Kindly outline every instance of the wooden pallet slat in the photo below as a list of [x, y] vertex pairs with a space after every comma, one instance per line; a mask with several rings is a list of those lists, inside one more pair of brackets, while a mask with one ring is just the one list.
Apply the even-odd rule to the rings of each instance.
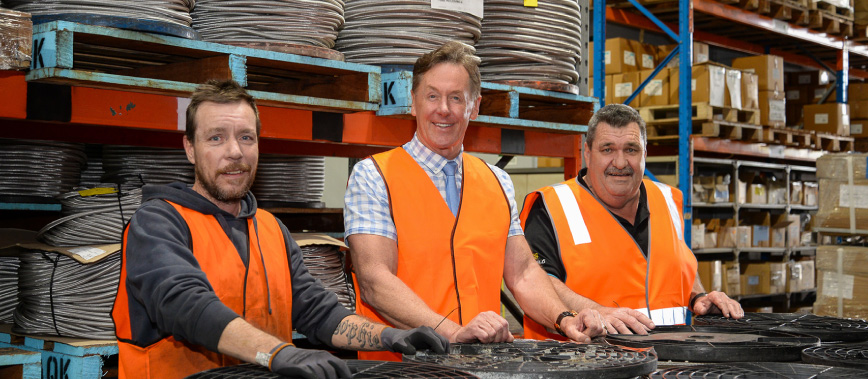
[[792, 147], [807, 148], [813, 148], [814, 144], [813, 133], [809, 131], [799, 130], [786, 128], [770, 127], [764, 127], [763, 130], [764, 140], [766, 143], [783, 145]]
[[118, 349], [116, 341], [112, 340], [88, 340], [60, 337], [47, 337], [25, 336], [16, 335], [11, 332], [11, 324], [0, 325], [0, 348], [14, 348], [37, 354], [40, 365], [39, 372], [45, 378], [59, 378], [98, 379], [103, 377], [106, 371], [116, 370]]
[[815, 137], [815, 145], [821, 150], [833, 152], [842, 152], [853, 151], [854, 147], [854, 138], [835, 135], [827, 133], [816, 133]]
[[41, 379], [41, 357], [39, 353], [10, 347], [0, 348], [0, 377], [11, 379]]
[[249, 90], [264, 105], [341, 113], [376, 110], [381, 99], [379, 67], [313, 57], [231, 46], [213, 43], [110, 28], [56, 21], [39, 25], [34, 28], [34, 57], [27, 81], [71, 85], [169, 95], [187, 95], [199, 84], [208, 79], [234, 79]]

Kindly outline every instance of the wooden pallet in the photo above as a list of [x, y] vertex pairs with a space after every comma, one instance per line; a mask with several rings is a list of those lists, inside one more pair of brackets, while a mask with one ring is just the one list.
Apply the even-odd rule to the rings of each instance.
[[853, 1], [850, 1], [848, 6], [842, 7], [838, 2], [829, 2], [822, 0], [811, 0], [808, 6], [809, 9], [819, 11], [831, 15], [840, 16], [849, 21], [854, 21]]
[[807, 0], [802, 0], [798, 1], [792, 0], [726, 0], [721, 2], [729, 4], [750, 11], [773, 18], [798, 24], [807, 24], [808, 20], [808, 13]]
[[800, 130], [788, 128], [768, 127], [763, 127], [763, 138], [765, 143], [783, 145], [792, 147], [805, 148], [814, 148], [814, 133], [810, 131]]
[[[756, 142], [763, 142], [762, 127], [756, 125], [723, 121], [709, 121], [707, 122], [695, 123], [693, 126], [692, 135], [700, 137], [710, 137], [741, 141]], [[678, 125], [668, 124], [647, 124], [647, 140], [652, 143], [663, 144], [677, 141], [678, 137]]]
[[861, 152], [868, 152], [868, 138], [854, 138], [854, 151]]
[[[520, 129], [530, 129], [582, 133], [587, 131], [587, 125], [594, 113], [599, 108], [599, 104], [595, 99], [575, 94], [500, 84], [489, 82], [482, 82], [482, 97], [479, 114], [474, 123], [504, 125]], [[383, 101], [377, 115], [404, 118], [411, 118], [411, 106], [412, 72], [408, 71], [382, 73], [383, 89]]]
[[817, 149], [825, 151], [836, 152], [846, 152], [854, 150], [854, 137], [846, 137], [825, 133], [816, 133], [814, 138]]
[[249, 48], [245, 48], [139, 32], [56, 21], [34, 26], [33, 64], [26, 77], [28, 81], [180, 96], [186, 96], [207, 79], [233, 79], [247, 88], [261, 105], [336, 112], [374, 111], [381, 99], [380, 67]]
[[817, 10], [813, 11], [810, 11], [809, 22], [806, 26], [810, 29], [834, 35], [849, 37], [854, 36], [854, 24], [852, 18], [848, 19], [842, 16], [825, 12], [826, 11]]
[[39, 353], [10, 347], [0, 348], [0, 378], [17, 379], [41, 379], [41, 357]]
[[0, 328], [0, 348], [13, 348], [38, 353], [40, 357], [42, 378], [51, 378], [101, 379], [108, 372], [116, 371], [118, 348], [116, 341], [112, 340], [88, 340], [60, 337], [47, 337], [23, 336], [11, 333], [11, 324], [2, 324]]
[[[734, 108], [714, 106], [707, 103], [695, 103], [691, 105], [692, 111], [692, 119], [695, 123], [698, 121], [724, 121], [736, 123], [743, 123], [757, 125], [759, 124], [759, 110], [742, 110]], [[663, 106], [654, 106], [638, 108], [643, 119], [648, 124], [677, 124], [679, 121], [678, 115], [679, 105], [665, 105]]]

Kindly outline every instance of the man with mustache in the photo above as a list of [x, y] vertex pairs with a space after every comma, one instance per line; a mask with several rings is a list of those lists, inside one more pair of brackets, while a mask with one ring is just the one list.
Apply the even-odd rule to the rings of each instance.
[[380, 325], [354, 314], [339, 304], [336, 295], [327, 291], [310, 275], [302, 260], [302, 253], [285, 226], [271, 214], [258, 208], [250, 190], [257, 169], [260, 122], [254, 98], [232, 81], [210, 81], [196, 89], [186, 112], [187, 126], [183, 141], [187, 157], [195, 168], [195, 181], [191, 188], [182, 183], [143, 187], [143, 204], [133, 216], [124, 233], [123, 260], [120, 282], [113, 312], [119, 348], [119, 378], [182, 378], [200, 371], [243, 362], [257, 363], [281, 375], [309, 378], [351, 377], [347, 364], [323, 350], [298, 349], [291, 344], [293, 327], [307, 336], [312, 343], [353, 350], [384, 350], [411, 354], [424, 347], [440, 352], [448, 351], [448, 342], [429, 327], [404, 331]]
[[[645, 123], [634, 109], [620, 103], [602, 107], [590, 120], [583, 148], [584, 167], [575, 179], [539, 189], [526, 197], [521, 217], [528, 241], [538, 262], [549, 275], [562, 300], [571, 308], [596, 308], [604, 315], [608, 333], [645, 333], [656, 325], [685, 324], [688, 309], [695, 314], [720, 313], [727, 317], [742, 318], [744, 314], [740, 304], [723, 293], [716, 291], [706, 294], [697, 275], [697, 260], [683, 240], [682, 195], [676, 188], [643, 179], [647, 145]], [[527, 338], [558, 338], [533, 321], [525, 318], [525, 334]]]

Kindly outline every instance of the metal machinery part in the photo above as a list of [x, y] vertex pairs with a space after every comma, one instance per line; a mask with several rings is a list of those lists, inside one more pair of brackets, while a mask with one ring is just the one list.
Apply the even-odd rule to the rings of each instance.
[[193, 26], [200, 34], [204, 40], [222, 43], [257, 43], [270, 42], [291, 43], [328, 48], [333, 48], [339, 30], [344, 22], [344, 0], [261, 0], [257, 1], [239, 0], [198, 0], [192, 14]]
[[83, 144], [47, 141], [16, 140], [0, 139], [0, 171], [0, 201], [17, 202], [31, 202], [35, 203], [56, 202], [54, 197], [69, 191], [79, 183], [81, 170], [86, 163], [86, 157]]
[[684, 366], [661, 369], [648, 376], [652, 379], [686, 379], [691, 378], [714, 379], [741, 379], [764, 378], [793, 379], [851, 379], [864, 378], [868, 376], [868, 372], [860, 370], [826, 366], [794, 363], [764, 362], [760, 363], [734, 363]]
[[194, 166], [189, 162], [183, 149], [171, 149], [140, 147], [104, 145], [103, 150], [103, 168], [105, 172], [103, 181], [141, 187], [146, 184], [167, 184], [177, 181], [192, 184], [194, 180]]
[[483, 378], [623, 378], [645, 375], [655, 370], [658, 362], [651, 350], [628, 350], [610, 345], [565, 343], [554, 341], [516, 340], [512, 343], [474, 344], [452, 344], [449, 354], [436, 354], [429, 351], [418, 352], [415, 356], [405, 355], [404, 362], [417, 362], [434, 363], [463, 370]]
[[[868, 344], [853, 344], [827, 345], [819, 347], [814, 347], [806, 349], [802, 352], [802, 360], [809, 363], [835, 366], [856, 368], [868, 370]], [[868, 372], [867, 370], [864, 377], [868, 377]]]
[[654, 348], [660, 360], [700, 362], [747, 362], [798, 361], [801, 357], [801, 351], [808, 347], [819, 346], [820, 342], [817, 337], [792, 333], [738, 328], [730, 328], [706, 326], [658, 326], [647, 335], [608, 335], [605, 340], [611, 344], [636, 348]]
[[[393, 362], [347, 360], [346, 362], [353, 374], [352, 378], [360, 379], [416, 378], [469, 379], [477, 377], [465, 372], [446, 367], [430, 364]], [[250, 364], [244, 364], [235, 366], [224, 367], [210, 370], [188, 376], [187, 379], [279, 379], [284, 377], [271, 372], [266, 367]]]
[[297, 207], [320, 208], [325, 205], [321, 202], [325, 184], [325, 157], [315, 157], [291, 156], [268, 154], [262, 154], [259, 158], [255, 181], [251, 189], [261, 207]]
[[868, 322], [863, 320], [811, 315], [807, 314], [779, 313], [746, 313], [744, 317], [737, 320], [716, 315], [697, 316], [694, 325], [707, 325], [733, 327], [740, 327], [806, 334], [818, 337], [823, 342], [857, 342], [868, 341]]
[[432, 9], [430, 0], [347, 0], [345, 8], [345, 23], [339, 34], [334, 48], [343, 53], [349, 62], [368, 64], [405, 65], [413, 65], [420, 56], [437, 48], [446, 42], [454, 40], [473, 46], [480, 37], [481, 19], [466, 13], [448, 10]]
[[578, 3], [574, 0], [552, 0], [538, 3], [537, 7], [528, 7], [521, 3], [511, 0], [486, 0], [484, 17], [481, 26], [481, 36], [476, 45], [478, 55], [482, 60], [480, 70], [483, 81], [537, 81], [576, 84], [580, 78], [576, 67], [581, 59], [581, 42], [582, 18]]
[[19, 280], [20, 303], [13, 313], [15, 333], [38, 335], [55, 335], [74, 338], [95, 339], [115, 339], [115, 331], [111, 311], [117, 291], [121, 262], [121, 253], [117, 252], [109, 255], [94, 263], [82, 264], [67, 256], [52, 252], [38, 251], [31, 251], [20, 255]]

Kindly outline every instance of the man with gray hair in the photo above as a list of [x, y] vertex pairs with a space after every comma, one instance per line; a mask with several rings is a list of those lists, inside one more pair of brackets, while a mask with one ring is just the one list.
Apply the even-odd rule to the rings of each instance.
[[[602, 108], [591, 118], [583, 149], [583, 158], [587, 168], [582, 169], [576, 178], [537, 190], [527, 196], [521, 216], [522, 224], [535, 258], [548, 274], [560, 297], [571, 308], [580, 309], [593, 308], [603, 313], [608, 333], [645, 333], [656, 325], [685, 324], [688, 310], [696, 314], [720, 313], [727, 317], [743, 318], [741, 306], [722, 292], [714, 291], [706, 295], [697, 274], [697, 260], [683, 239], [682, 192], [667, 185], [643, 179], [647, 141], [645, 123], [634, 109], [622, 104], [612, 104]], [[531, 320], [525, 319], [526, 338], [559, 338]]]

